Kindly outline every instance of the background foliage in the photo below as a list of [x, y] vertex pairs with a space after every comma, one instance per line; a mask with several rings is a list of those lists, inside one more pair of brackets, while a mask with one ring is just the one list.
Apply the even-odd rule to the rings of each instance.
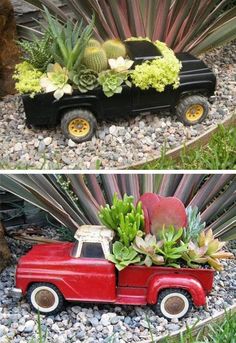
[[236, 239], [236, 175], [228, 174], [221, 175], [221, 174], [210, 175], [204, 174], [179, 174], [147, 175], [127, 174], [117, 175], [113, 174], [107, 175], [102, 174], [98, 175], [35, 175], [31, 174], [27, 175], [1, 175], [0, 186], [4, 189], [11, 192], [28, 201], [51, 214], [62, 224], [74, 232], [83, 224], [99, 224], [98, 212], [101, 205], [111, 204], [115, 191], [120, 199], [124, 194], [133, 195], [136, 201], [139, 199], [140, 195], [146, 192], [154, 192], [164, 196], [175, 196], [184, 202], [186, 207], [191, 206], [197, 206], [201, 214], [201, 220], [206, 222], [206, 229], [211, 228], [216, 236], [225, 240]]
[[[119, 37], [123, 39], [133, 36], [139, 36], [148, 37], [153, 40], [157, 40], [165, 41], [172, 48], [176, 51], [190, 51], [195, 54], [198, 54], [205, 50], [219, 45], [229, 40], [236, 38], [236, 8], [235, 1], [227, 0], [123, 0], [90, 0], [86, 1], [82, 0], [68, 0], [67, 5], [70, 11], [70, 17], [74, 20], [82, 17], [87, 24], [91, 18], [93, 11], [96, 15], [95, 36], [100, 39], [114, 38]], [[68, 15], [53, 3], [53, 0], [24, 0], [40, 8], [45, 5], [56, 15], [61, 18], [62, 21], [66, 21]]]

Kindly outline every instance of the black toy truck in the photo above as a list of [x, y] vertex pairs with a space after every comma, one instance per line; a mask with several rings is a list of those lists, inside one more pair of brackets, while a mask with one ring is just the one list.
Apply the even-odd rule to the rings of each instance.
[[[207, 117], [209, 110], [209, 102], [214, 101], [214, 94], [216, 86], [216, 78], [214, 74], [207, 66], [204, 62], [188, 53], [177, 53], [176, 56], [182, 63], [183, 67], [180, 74], [180, 87], [174, 90], [172, 86], [167, 86], [164, 92], [158, 93], [155, 89], [151, 89], [144, 91], [134, 86], [130, 87], [124, 84], [122, 94], [116, 94], [110, 98], [106, 97], [101, 87], [99, 87], [85, 94], [75, 90], [72, 95], [66, 95], [58, 101], [53, 97], [53, 93], [39, 94], [32, 98], [27, 95], [22, 95], [26, 118], [26, 122], [27, 126], [44, 127], [54, 127], [61, 123], [61, 127], [64, 134], [69, 138], [78, 143], [85, 141], [90, 140], [96, 131], [97, 124], [97, 120], [117, 118], [144, 112], [155, 113], [159, 110], [168, 109], [174, 114], [186, 125], [194, 125], [200, 123]], [[130, 52], [129, 56], [135, 61], [134, 66], [147, 60], [150, 60], [157, 57], [161, 58], [159, 49], [153, 44], [145, 41], [138, 41], [134, 42], [129, 42], [127, 47]]]

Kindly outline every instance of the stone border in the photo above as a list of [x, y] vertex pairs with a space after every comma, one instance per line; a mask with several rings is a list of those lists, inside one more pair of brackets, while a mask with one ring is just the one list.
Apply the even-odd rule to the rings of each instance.
[[[202, 329], [205, 336], [207, 329], [207, 325], [212, 324], [216, 324], [214, 323], [220, 322], [224, 319], [225, 313], [227, 313], [231, 312], [232, 314], [236, 313], [236, 303], [224, 310], [219, 312], [214, 315], [188, 327], [189, 330], [190, 328], [194, 337], [195, 337]], [[183, 334], [187, 331], [186, 327], [181, 329], [171, 334], [160, 337], [152, 335], [156, 343], [157, 342], [161, 342], [166, 339], [168, 338], [168, 342], [173, 343], [181, 340], [180, 339], [181, 334]], [[139, 342], [141, 343], [151, 343], [154, 341], [150, 340], [146, 340], [144, 341]]]
[[[180, 156], [180, 153], [184, 147], [187, 152], [190, 150], [196, 147], [203, 147], [207, 145], [209, 141], [209, 140], [212, 136], [217, 130], [219, 125], [223, 125], [226, 128], [232, 126], [236, 126], [236, 112], [235, 112], [230, 115], [230, 116], [220, 123], [219, 123], [208, 130], [197, 138], [195, 138], [190, 141], [184, 145], [181, 145], [175, 148], [168, 151], [165, 156], [168, 157], [176, 158]], [[143, 170], [143, 166], [147, 164], [152, 163], [158, 160], [162, 157], [161, 153], [159, 152], [158, 154], [150, 159], [144, 160], [135, 164], [126, 166], [122, 166], [115, 169], [126, 170]]]

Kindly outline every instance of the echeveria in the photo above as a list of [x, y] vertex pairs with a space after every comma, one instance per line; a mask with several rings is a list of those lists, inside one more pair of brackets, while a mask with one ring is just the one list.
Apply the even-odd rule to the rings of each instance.
[[129, 70], [132, 66], [134, 62], [134, 61], [127, 59], [122, 58], [124, 57], [120, 57], [117, 59], [109, 59], [108, 62], [111, 69], [116, 71], [117, 72], [123, 72]]
[[94, 71], [85, 67], [83, 69], [82, 67], [78, 73], [74, 75], [72, 79], [74, 83], [78, 88], [81, 93], [85, 93], [96, 88], [99, 85], [98, 80], [98, 74]]
[[116, 267], [119, 271], [123, 269], [129, 265], [135, 263], [140, 262], [140, 257], [138, 256], [138, 252], [134, 250], [131, 246], [129, 248], [125, 246], [121, 243], [121, 242], [117, 241], [113, 244], [113, 254], [108, 255], [107, 259], [114, 263]]
[[49, 92], [54, 92], [54, 97], [58, 100], [63, 97], [64, 94], [69, 94], [71, 95], [73, 91], [72, 87], [68, 82], [69, 78], [68, 71], [66, 68], [62, 68], [58, 63], [54, 64], [50, 64], [48, 65], [47, 74], [41, 77], [40, 84], [47, 94]]

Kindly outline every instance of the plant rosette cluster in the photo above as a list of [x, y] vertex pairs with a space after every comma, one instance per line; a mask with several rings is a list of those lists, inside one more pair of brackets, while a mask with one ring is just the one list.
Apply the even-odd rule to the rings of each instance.
[[[167, 47], [165, 43], [157, 41], [154, 43], [162, 54], [162, 58], [157, 58], [149, 62], [145, 62], [140, 65], [136, 66], [132, 69], [134, 62], [129, 58], [125, 44], [118, 39], [112, 39], [102, 42], [92, 38], [92, 34], [95, 23], [95, 17], [93, 17], [90, 23], [84, 27], [83, 22], [72, 23], [69, 19], [64, 25], [56, 18], [52, 16], [45, 6], [44, 13], [47, 26], [47, 32], [40, 38], [35, 36], [32, 42], [26, 41], [19, 42], [24, 61], [16, 66], [14, 79], [17, 81], [16, 88], [21, 94], [30, 94], [32, 97], [39, 93], [43, 93], [53, 92], [55, 98], [58, 100], [66, 94], [71, 95], [75, 89], [82, 93], [86, 93], [100, 86], [107, 97], [111, 97], [115, 94], [121, 94], [124, 85], [131, 87], [133, 85], [143, 90], [153, 88], [160, 92], [164, 91], [166, 85], [171, 85], [176, 89], [179, 85], [179, 73], [181, 68], [181, 64], [176, 57], [173, 51]], [[132, 38], [132, 40], [149, 40], [145, 38]]]
[[[99, 217], [102, 223], [108, 228], [115, 231], [116, 237], [111, 254], [106, 258], [114, 263], [117, 269], [121, 270], [131, 264], [151, 266], [155, 265], [178, 268], [182, 267], [199, 268], [207, 265], [218, 271], [224, 270], [220, 260], [225, 259], [234, 258], [233, 254], [222, 249], [226, 243], [220, 241], [214, 237], [212, 230], [205, 230], [205, 223], [202, 223], [198, 209], [189, 207], [185, 211], [185, 219], [183, 213], [184, 204], [180, 204], [180, 200], [173, 197], [169, 198], [161, 197], [155, 194], [147, 193], [142, 196], [135, 206], [133, 197], [125, 195], [123, 199], [118, 199], [117, 193], [114, 195], [112, 206], [108, 205], [100, 208]], [[170, 203], [172, 216], [166, 216], [169, 212], [169, 207]], [[180, 223], [185, 223], [185, 227], [180, 227]]]

